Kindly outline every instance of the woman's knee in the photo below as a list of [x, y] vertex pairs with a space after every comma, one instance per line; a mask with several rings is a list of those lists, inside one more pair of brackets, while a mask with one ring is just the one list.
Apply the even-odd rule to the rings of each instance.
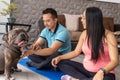
[[106, 76], [105, 74], [104, 80], [115, 80], [115, 75], [113, 74], [107, 74]]
[[58, 66], [64, 65], [68, 63], [68, 60], [64, 60], [60, 61], [57, 65]]

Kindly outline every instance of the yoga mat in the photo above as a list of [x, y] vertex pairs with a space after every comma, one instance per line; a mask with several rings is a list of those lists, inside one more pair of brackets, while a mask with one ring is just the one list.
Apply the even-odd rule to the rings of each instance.
[[37, 73], [43, 76], [48, 78], [48, 80], [62, 80], [60, 79], [62, 75], [63, 75], [65, 74], [60, 71], [56, 72], [55, 70], [37, 70], [36, 68], [27, 66], [26, 63], [26, 62], [30, 60], [28, 58], [24, 58], [20, 60], [19, 63], [20, 64], [29, 69], [36, 73]]

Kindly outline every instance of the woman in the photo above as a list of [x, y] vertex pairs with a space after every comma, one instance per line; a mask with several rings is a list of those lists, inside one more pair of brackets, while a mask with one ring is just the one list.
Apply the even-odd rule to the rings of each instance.
[[[79, 41], [74, 51], [72, 51], [67, 54], [61, 55], [57, 57], [52, 60], [52, 64], [54, 67], [58, 67], [61, 71], [69, 75], [62, 76], [62, 80], [115, 80], [115, 73], [114, 69], [118, 64], [119, 56], [118, 58], [118, 53], [117, 42], [115, 37], [113, 33], [110, 31], [104, 28], [103, 23], [103, 17], [102, 12], [99, 8], [95, 7], [88, 7], [84, 12], [81, 20], [83, 25], [86, 30], [83, 31], [79, 39]], [[85, 57], [84, 58], [83, 63], [79, 63], [74, 61], [67, 60], [67, 59], [71, 59], [76, 57], [80, 55], [81, 53], [82, 52], [83, 52]]]

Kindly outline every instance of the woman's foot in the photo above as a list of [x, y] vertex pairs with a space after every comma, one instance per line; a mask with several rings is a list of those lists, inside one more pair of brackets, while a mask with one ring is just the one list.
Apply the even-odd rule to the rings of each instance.
[[61, 78], [61, 80], [81, 80], [79, 79], [73, 78], [72, 76], [68, 75], [63, 75]]
[[63, 75], [61, 78], [61, 80], [72, 80], [72, 77], [68, 75]]

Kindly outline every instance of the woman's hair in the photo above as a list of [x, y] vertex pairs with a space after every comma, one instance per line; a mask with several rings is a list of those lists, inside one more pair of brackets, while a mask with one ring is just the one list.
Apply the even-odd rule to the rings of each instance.
[[98, 59], [101, 51], [102, 52], [104, 53], [104, 50], [102, 40], [104, 36], [105, 38], [105, 29], [103, 25], [103, 17], [102, 12], [99, 8], [95, 7], [90, 7], [86, 9], [86, 15], [85, 13], [86, 17], [86, 26], [88, 38], [88, 42], [87, 40], [88, 44], [88, 47], [90, 42], [91, 46], [91, 52], [92, 56], [91, 54], [91, 59], [95, 61], [95, 63]]
[[58, 16], [56, 10], [52, 8], [45, 8], [47, 9], [43, 10], [42, 14], [46, 14], [50, 13], [51, 14], [53, 18], [57, 18]]

